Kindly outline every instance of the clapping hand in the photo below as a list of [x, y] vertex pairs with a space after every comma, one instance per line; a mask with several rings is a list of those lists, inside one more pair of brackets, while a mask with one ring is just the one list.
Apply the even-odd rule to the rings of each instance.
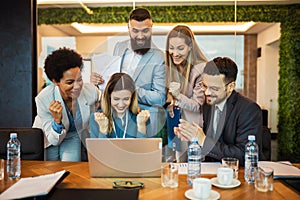
[[58, 124], [60, 124], [62, 120], [62, 113], [63, 107], [59, 101], [53, 100], [50, 103], [49, 108], [48, 108], [53, 117], [55, 122]]
[[95, 119], [96, 122], [98, 123], [100, 132], [104, 134], [108, 134], [108, 129], [109, 121], [106, 115], [103, 113], [96, 112], [94, 115]]
[[202, 146], [206, 137], [204, 133], [202, 128], [194, 122], [192, 123], [187, 122], [186, 120], [180, 119], [180, 123], [178, 127], [174, 127], [174, 133], [183, 141], [192, 141], [193, 136], [194, 137], [198, 137], [198, 143]]

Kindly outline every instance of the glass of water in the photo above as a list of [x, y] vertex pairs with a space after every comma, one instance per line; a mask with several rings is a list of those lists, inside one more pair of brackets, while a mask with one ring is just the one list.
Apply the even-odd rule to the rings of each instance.
[[233, 177], [234, 179], [238, 179], [239, 162], [240, 161], [236, 158], [230, 157], [224, 157], [226, 158], [222, 158], [222, 166], [224, 167], [228, 167], [232, 168], [234, 172]]
[[259, 167], [256, 174], [255, 187], [257, 190], [262, 192], [273, 191], [273, 176], [274, 172], [273, 168], [267, 167]]
[[161, 183], [163, 187], [177, 188], [178, 186], [178, 168], [176, 164], [172, 163], [163, 163], [161, 170]]

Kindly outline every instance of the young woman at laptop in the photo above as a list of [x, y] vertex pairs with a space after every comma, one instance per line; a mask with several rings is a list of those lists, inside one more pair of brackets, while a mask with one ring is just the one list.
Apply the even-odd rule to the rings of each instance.
[[139, 112], [137, 94], [135, 84], [131, 77], [124, 73], [114, 73], [111, 77], [107, 84], [102, 96], [101, 105], [101, 110], [96, 112], [90, 116], [90, 138], [138, 138], [147, 137], [147, 122], [150, 116], [149, 111], [145, 110]]

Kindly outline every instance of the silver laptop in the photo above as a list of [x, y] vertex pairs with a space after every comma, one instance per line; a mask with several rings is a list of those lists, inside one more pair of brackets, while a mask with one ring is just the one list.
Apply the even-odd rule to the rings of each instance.
[[162, 138], [92, 138], [86, 138], [86, 144], [88, 155], [89, 169], [91, 177], [160, 177], [160, 173], [162, 154]]

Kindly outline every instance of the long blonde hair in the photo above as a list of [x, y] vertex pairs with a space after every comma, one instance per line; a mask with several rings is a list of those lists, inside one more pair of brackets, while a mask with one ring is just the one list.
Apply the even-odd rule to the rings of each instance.
[[133, 114], [137, 114], [139, 109], [138, 108], [138, 101], [136, 89], [135, 84], [131, 77], [127, 74], [123, 73], [114, 73], [110, 78], [106, 86], [102, 97], [101, 104], [101, 108], [103, 112], [107, 117], [109, 120], [108, 131], [111, 132], [113, 128], [113, 120], [112, 113], [111, 100], [111, 96], [112, 92], [117, 91], [124, 90], [128, 90], [132, 93], [131, 98], [131, 102], [129, 108], [129, 109]]
[[167, 85], [168, 84], [173, 81], [180, 82], [181, 82], [179, 73], [176, 66], [175, 65], [172, 60], [171, 56], [169, 52], [169, 44], [170, 38], [176, 38], [174, 37], [183, 38], [186, 44], [191, 47], [184, 66], [185, 66], [182, 75], [184, 79], [183, 91], [184, 95], [187, 91], [188, 84], [189, 80], [190, 72], [193, 66], [203, 62], [207, 62], [207, 59], [201, 51], [196, 41], [193, 33], [189, 27], [185, 25], [177, 25], [170, 31], [167, 37], [166, 44], [166, 56], [165, 63], [168, 68], [168, 73], [167, 71], [168, 76], [166, 77], [167, 81]]

